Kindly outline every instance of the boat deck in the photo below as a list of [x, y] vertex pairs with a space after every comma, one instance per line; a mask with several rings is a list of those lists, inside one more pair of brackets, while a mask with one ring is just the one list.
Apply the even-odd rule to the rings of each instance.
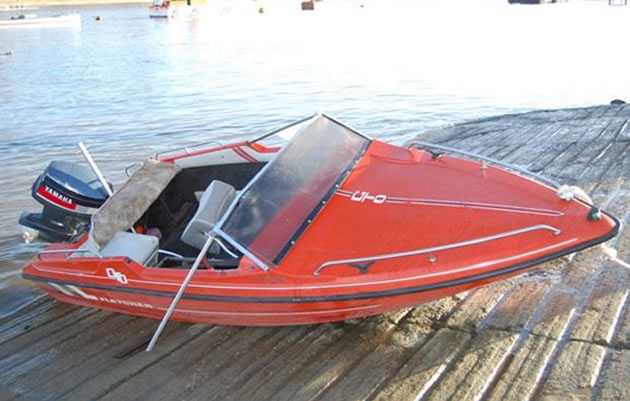
[[[153, 353], [142, 352], [158, 321], [60, 304], [43, 295], [20, 312], [0, 322], [0, 400], [92, 400], [96, 399], [207, 400], [518, 400], [531, 399], [630, 400], [630, 271], [606, 259], [599, 247], [547, 263], [535, 272], [450, 298], [364, 320], [316, 326], [273, 328], [242, 328], [169, 323]], [[619, 236], [610, 242], [624, 260], [630, 260], [630, 105], [532, 112], [491, 118], [460, 124], [423, 135], [419, 139], [440, 143], [514, 163], [564, 183], [578, 185], [593, 195], [594, 201], [621, 219], [624, 226]]]

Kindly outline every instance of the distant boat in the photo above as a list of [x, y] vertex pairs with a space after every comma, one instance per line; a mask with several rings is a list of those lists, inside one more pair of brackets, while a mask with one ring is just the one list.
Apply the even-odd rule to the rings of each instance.
[[17, 5], [10, 5], [12, 6], [8, 6], [0, 7], [0, 11], [7, 11], [26, 10], [36, 10], [40, 8], [38, 7], [27, 6]]
[[187, 17], [195, 15], [199, 12], [199, 8], [205, 4], [205, 0], [154, 0], [152, 4], [149, 8], [149, 14], [150, 18], [168, 18]]
[[32, 14], [22, 14], [20, 15], [11, 17], [10, 19], [0, 20], [0, 27], [9, 27], [54, 25], [69, 24], [76, 24], [80, 23], [80, 14], [62, 15], [58, 15], [42, 17]]

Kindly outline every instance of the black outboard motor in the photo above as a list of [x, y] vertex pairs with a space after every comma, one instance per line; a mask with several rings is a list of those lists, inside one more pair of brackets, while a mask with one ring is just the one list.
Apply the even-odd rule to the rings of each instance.
[[19, 223], [24, 226], [39, 232], [38, 236], [43, 240], [55, 242], [69, 241], [73, 235], [88, 229], [91, 217], [105, 201], [108, 196], [106, 191], [94, 172], [89, 168], [75, 163], [64, 161], [52, 161], [43, 173], [37, 178], [32, 187], [32, 197], [43, 205], [42, 213], [31, 213], [25, 212], [20, 216]]

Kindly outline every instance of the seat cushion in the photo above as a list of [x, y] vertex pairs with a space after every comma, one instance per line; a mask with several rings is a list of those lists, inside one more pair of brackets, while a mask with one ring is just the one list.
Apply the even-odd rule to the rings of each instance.
[[147, 210], [160, 195], [181, 169], [176, 164], [152, 160], [147, 160], [112, 197], [110, 197], [92, 217], [90, 233], [96, 244], [99, 248], [104, 247], [117, 232], [127, 231]]
[[[186, 227], [181, 237], [183, 242], [198, 249], [202, 249], [207, 239], [206, 234], [210, 232], [221, 218], [235, 198], [236, 194], [235, 188], [228, 184], [218, 180], [214, 180], [207, 188], [200, 199], [198, 208], [196, 213]], [[216, 247], [210, 251], [219, 251]]]
[[101, 255], [104, 257], [122, 256], [127, 257], [136, 262], [143, 265], [147, 265], [157, 255], [159, 243], [158, 238], [153, 236], [124, 232], [116, 232], [110, 241], [101, 251]]

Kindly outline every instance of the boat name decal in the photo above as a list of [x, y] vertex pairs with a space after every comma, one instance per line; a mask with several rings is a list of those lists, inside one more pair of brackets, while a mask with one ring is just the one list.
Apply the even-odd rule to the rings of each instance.
[[74, 297], [78, 295], [88, 300], [128, 306], [137, 307], [148, 309], [153, 309], [153, 305], [146, 303], [133, 301], [113, 298], [92, 295], [87, 293], [74, 285], [51, 282], [45, 282], [54, 289], [68, 296]]
[[150, 309], [153, 309], [153, 306], [150, 304], [139, 302], [125, 300], [119, 299], [109, 298], [103, 297], [99, 297], [98, 299], [99, 301], [114, 304], [118, 304], [128, 306], [138, 307]]
[[113, 279], [122, 284], [127, 284], [128, 280], [125, 274], [119, 272], [112, 268], [106, 268], [105, 270], [108, 278], [109, 278]]
[[558, 210], [535, 208], [520, 205], [474, 202], [459, 200], [453, 200], [422, 198], [410, 198], [398, 197], [382, 194], [375, 195], [365, 191], [350, 191], [338, 189], [335, 194], [348, 198], [352, 201], [362, 203], [366, 201], [371, 201], [376, 204], [382, 204], [386, 203], [391, 204], [424, 205], [428, 206], [449, 207], [459, 207], [472, 208], [505, 212], [557, 217], [562, 216], [564, 213]]
[[387, 199], [387, 195], [381, 194], [376, 195], [372, 195], [368, 192], [364, 191], [355, 191], [352, 195], [350, 199], [353, 201], [361, 203], [365, 202], [366, 200], [371, 201], [376, 204], [384, 204]]

